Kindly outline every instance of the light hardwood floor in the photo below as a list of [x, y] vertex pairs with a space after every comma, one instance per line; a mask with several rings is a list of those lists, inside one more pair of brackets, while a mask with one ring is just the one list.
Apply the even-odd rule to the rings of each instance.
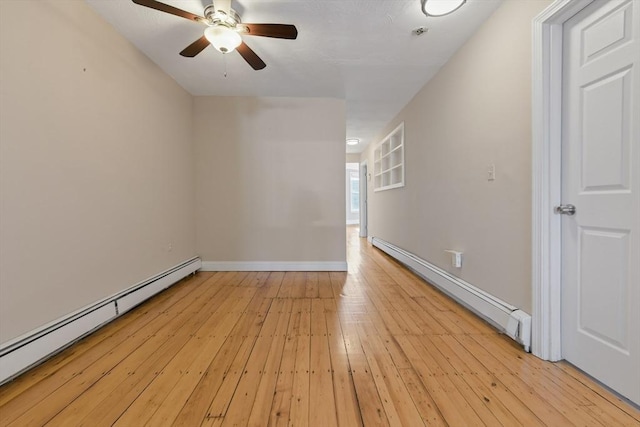
[[78, 425], [155, 426], [299, 425], [320, 426], [419, 426], [423, 425], [552, 426], [640, 426], [640, 412], [567, 364], [544, 362], [524, 352], [518, 346], [356, 236], [357, 229], [349, 228], [349, 273], [200, 273], [176, 285], [38, 367], [0, 388], [0, 426]]

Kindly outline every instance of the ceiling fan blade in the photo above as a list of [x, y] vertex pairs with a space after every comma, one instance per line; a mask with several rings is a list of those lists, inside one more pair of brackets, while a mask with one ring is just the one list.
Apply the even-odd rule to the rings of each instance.
[[206, 23], [206, 18], [197, 15], [169, 5], [153, 0], [131, 0], [136, 4], [154, 9], [160, 11], [184, 18], [190, 20], [202, 23]]
[[194, 57], [204, 50], [211, 43], [205, 38], [207, 37], [203, 36], [198, 39], [183, 50], [179, 54], [185, 57]]
[[238, 52], [245, 60], [254, 70], [260, 70], [266, 67], [266, 65], [258, 55], [250, 48], [243, 42], [236, 48]]
[[293, 25], [285, 24], [247, 24], [243, 23], [242, 26], [246, 27], [246, 35], [270, 37], [288, 39], [296, 39], [298, 34], [297, 28]]

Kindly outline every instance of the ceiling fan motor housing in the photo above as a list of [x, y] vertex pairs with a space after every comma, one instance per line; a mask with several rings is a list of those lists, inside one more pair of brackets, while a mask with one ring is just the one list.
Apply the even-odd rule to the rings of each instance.
[[233, 9], [229, 9], [229, 14], [222, 10], [216, 10], [215, 6], [212, 4], [207, 6], [204, 10], [204, 14], [208, 21], [210, 25], [224, 25], [230, 28], [236, 28], [237, 24], [241, 23], [240, 17]]

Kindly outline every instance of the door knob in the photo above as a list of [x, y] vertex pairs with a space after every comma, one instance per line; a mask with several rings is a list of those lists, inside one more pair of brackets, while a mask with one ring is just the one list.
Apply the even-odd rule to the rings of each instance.
[[565, 204], [567, 205], [560, 205], [555, 207], [554, 209], [554, 213], [559, 214], [567, 215], [571, 216], [575, 214], [576, 210], [576, 206], [569, 204]]

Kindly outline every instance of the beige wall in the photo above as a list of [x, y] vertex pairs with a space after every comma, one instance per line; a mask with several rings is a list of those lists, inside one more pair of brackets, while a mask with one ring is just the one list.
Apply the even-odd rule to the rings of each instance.
[[195, 102], [195, 128], [197, 211], [197, 250], [203, 261], [225, 261], [242, 262], [265, 261], [300, 262], [305, 261], [346, 262], [344, 181], [345, 161], [345, 101], [330, 99], [212, 97], [196, 97]]
[[361, 155], [360, 153], [349, 153], [347, 154], [346, 155], [346, 163], [360, 163], [360, 159]]
[[[404, 188], [374, 193], [371, 187], [369, 197], [369, 234], [383, 239], [412, 252], [434, 264], [530, 313], [531, 309], [530, 264], [531, 202], [531, 109], [531, 20], [551, 2], [530, 0], [505, 2], [379, 135], [381, 139], [401, 122], [405, 122], [406, 184]], [[463, 269], [451, 268], [445, 249], [464, 251]], [[492, 164], [496, 166], [496, 181], [487, 182], [487, 167]], [[373, 143], [363, 157], [373, 166]]]
[[177, 264], [195, 255], [192, 125], [192, 97], [101, 19], [82, 1], [0, 1], [0, 342], [4, 342]]

